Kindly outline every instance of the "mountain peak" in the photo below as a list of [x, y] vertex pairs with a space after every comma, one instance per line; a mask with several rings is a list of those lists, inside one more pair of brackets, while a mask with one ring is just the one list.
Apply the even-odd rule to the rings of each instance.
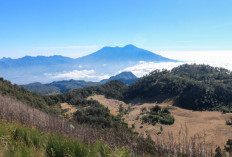
[[92, 62], [99, 64], [113, 64], [118, 63], [116, 64], [123, 63], [135, 63], [141, 61], [148, 61], [159, 62], [176, 61], [164, 57], [154, 53], [137, 47], [131, 44], [129, 44], [123, 47], [105, 47], [89, 55], [82, 57], [76, 60], [82, 61], [80, 62], [85, 63], [94, 63]]
[[8, 58], [4, 57], [3, 57], [4, 58], [0, 59], [0, 61], [8, 61], [13, 59], [9, 57]]
[[136, 46], [132, 44], [127, 44], [129, 45], [125, 45], [124, 47], [114, 46], [116, 47], [106, 46], [104, 47], [100, 50], [111, 49], [119, 49], [132, 48], [137, 48], [138, 49], [138, 47], [136, 47]]
[[123, 47], [124, 48], [137, 48], [137, 47], [131, 44], [129, 44]]
[[122, 72], [118, 74], [115, 76], [113, 77], [116, 77], [126, 79], [136, 79], [137, 78], [132, 72], [128, 71], [123, 71], [125, 72]]

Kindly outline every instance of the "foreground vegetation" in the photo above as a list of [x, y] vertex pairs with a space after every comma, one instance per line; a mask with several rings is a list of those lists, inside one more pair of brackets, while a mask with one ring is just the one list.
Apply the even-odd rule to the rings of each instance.
[[105, 157], [110, 156], [108, 157], [118, 156], [127, 157], [132, 156], [127, 149], [121, 148], [123, 149], [112, 149], [103, 143], [102, 142], [98, 142], [94, 144], [86, 144], [77, 140], [78, 139], [66, 137], [62, 135], [54, 133], [50, 133], [42, 132], [35, 128], [27, 127], [17, 123], [7, 123], [0, 119], [0, 156], [7, 156], [5, 157], [14, 156], [35, 156], [61, 157], [65, 156], [74, 157], [78, 156], [79, 157], [89, 157], [98, 156]]
[[103, 129], [102, 127], [97, 127], [97, 125], [90, 125], [87, 123], [83, 124], [79, 124], [74, 121], [67, 121], [55, 116], [50, 115], [39, 110], [35, 109], [16, 100], [5, 96], [0, 96], [0, 106], [1, 110], [0, 115], [0, 119], [4, 119], [8, 122], [16, 121], [24, 125], [35, 127], [42, 131], [47, 132], [51, 132], [59, 134], [72, 138], [77, 138], [81, 142], [95, 145], [97, 141], [101, 141], [106, 144], [110, 148], [122, 148], [124, 147], [128, 149], [130, 153], [135, 155], [148, 154], [158, 154], [159, 152], [154, 148], [154, 144], [152, 140], [146, 139], [135, 134], [122, 124], [118, 123], [117, 127], [111, 127]]

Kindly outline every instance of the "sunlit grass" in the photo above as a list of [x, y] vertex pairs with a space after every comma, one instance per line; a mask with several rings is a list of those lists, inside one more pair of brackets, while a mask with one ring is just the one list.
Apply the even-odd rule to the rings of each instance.
[[44, 156], [55, 157], [61, 157], [65, 156], [74, 157], [92, 157], [96, 156], [105, 157], [118, 157], [116, 156], [124, 157], [131, 156], [128, 150], [123, 148], [121, 149], [112, 149], [103, 143], [98, 141], [96, 144], [86, 144], [77, 140], [78, 139], [63, 136], [61, 135], [50, 133], [46, 133], [42, 132], [37, 129], [21, 125], [17, 123], [8, 123], [0, 119], [0, 156], [15, 157], [27, 157], [31, 156], [36, 157]]

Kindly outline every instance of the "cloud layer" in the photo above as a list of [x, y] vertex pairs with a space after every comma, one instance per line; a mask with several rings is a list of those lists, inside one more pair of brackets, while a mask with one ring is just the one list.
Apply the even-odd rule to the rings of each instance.
[[[161, 63], [153, 62], [148, 62], [140, 61], [137, 65], [125, 68], [117, 72], [119, 73], [123, 71], [129, 71], [133, 72], [136, 76], [141, 77], [150, 72], [157, 69], [166, 69], [170, 70], [175, 67], [179, 66], [179, 65], [188, 63], [189, 64], [195, 63], [200, 64], [207, 64], [216, 67], [222, 67], [227, 69], [232, 70], [232, 51], [180, 51], [176, 52], [172, 51], [172, 52], [159, 53], [162, 55], [166, 57], [178, 60], [182, 60], [184, 62], [159, 62]], [[81, 79], [86, 80], [91, 80], [98, 81], [100, 80], [109, 78], [110, 76], [106, 74], [99, 74], [97, 73], [93, 70], [76, 70], [72, 71], [65, 71], [61, 73], [51, 74], [45, 74], [48, 76], [53, 79], [58, 80], [64, 80], [73, 79], [77, 80]]]
[[188, 63], [189, 64], [195, 63], [198, 64], [205, 64], [210, 65], [216, 67], [222, 67], [227, 69], [232, 70], [232, 51], [228, 51], [224, 50], [220, 51], [210, 50], [206, 50], [202, 51], [169, 51], [158, 53], [161, 55], [168, 58], [184, 61], [182, 62], [163, 62], [159, 63], [151, 62], [146, 62], [142, 61], [136, 65], [131, 67], [126, 68], [119, 72], [125, 71], [129, 71], [133, 72], [136, 76], [141, 77], [146, 74], [147, 74], [152, 71], [158, 69], [163, 70], [161, 69], [166, 69], [170, 70], [175, 67], [179, 66], [179, 65]]
[[181, 62], [163, 62], [159, 63], [153, 62], [148, 62], [140, 61], [140, 63], [134, 66], [126, 68], [123, 70], [121, 71], [130, 71], [138, 77], [142, 77], [143, 75], [147, 74], [152, 71], [156, 69], [161, 69], [159, 70], [166, 69], [171, 70], [173, 68], [185, 63]]
[[74, 70], [72, 71], [65, 71], [61, 73], [57, 73], [53, 74], [49, 73], [50, 74], [44, 74], [49, 77], [50, 77], [55, 80], [68, 80], [72, 79], [79, 80], [94, 80], [98, 81], [104, 79], [106, 79], [110, 77], [109, 75], [105, 75], [101, 74], [102, 75], [96, 75], [94, 70]]

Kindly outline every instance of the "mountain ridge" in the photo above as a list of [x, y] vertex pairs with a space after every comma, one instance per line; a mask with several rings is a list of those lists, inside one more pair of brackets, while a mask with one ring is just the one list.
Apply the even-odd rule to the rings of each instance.
[[[20, 58], [16, 59], [8, 58], [4, 58], [0, 59], [1, 76], [14, 83], [21, 84], [27, 84], [33, 82], [39, 82], [46, 83], [52, 81], [56, 81], [75, 78], [79, 76], [83, 73], [84, 77], [80, 77], [80, 79], [84, 79], [86, 81], [100, 81], [101, 76], [106, 75], [111, 76], [129, 67], [137, 65], [140, 61], [151, 62], [177, 62], [177, 60], [173, 60], [143, 49], [137, 47], [133, 45], [127, 45], [123, 47], [105, 47], [91, 54], [78, 58], [71, 58], [59, 55], [49, 56], [27, 56]], [[55, 77], [61, 74], [65, 78]], [[90, 75], [88, 72], [85, 71], [91, 71]], [[79, 72], [76, 75], [75, 71]], [[66, 76], [70, 76], [71, 74], [71, 78]]]
[[[170, 61], [176, 61], [178, 60], [169, 59], [167, 58], [152, 52], [141, 48], [139, 48], [131, 44], [129, 44], [123, 47], [117, 47], [119, 46], [114, 47], [106, 46], [95, 52], [91, 53], [91, 54], [76, 58], [74, 58], [62, 55], [57, 55], [45, 56], [41, 55], [35, 56], [31, 56], [27, 55], [19, 58], [14, 59], [10, 57], [4, 57], [0, 59], [0, 62], [13, 61], [18, 61], [33, 60], [33, 61], [36, 59], [61, 59], [63, 58], [69, 60], [77, 60], [85, 58], [91, 56], [95, 56], [100, 54], [103, 55], [100, 53], [104, 53], [105, 56], [107, 54], [105, 53], [110, 53], [111, 56], [112, 54], [113, 53], [120, 53], [121, 56], [120, 50], [121, 51], [123, 51], [123, 53], [129, 53], [129, 55], [134, 54], [144, 53], [143, 56], [143, 57], [147, 55], [150, 57], [152, 55], [153, 55], [159, 58], [158, 59], [157, 61], [161, 60], [163, 58], [162, 62], [163, 61], [165, 60]], [[144, 61], [140, 59], [136, 61]], [[129, 56], [132, 57], [134, 56]], [[112, 50], [113, 52], [111, 52]], [[113, 51], [114, 50], [116, 51]]]
[[89, 55], [81, 57], [82, 58], [77, 58], [77, 60], [85, 60], [92, 61], [92, 60], [97, 58], [97, 60], [108, 62], [119, 62], [119, 63], [125, 60], [126, 60], [129, 62], [149, 61], [154, 61], [158, 62], [163, 61], [173, 61], [175, 62], [176, 60], [169, 59], [160, 55], [154, 53], [150, 51], [139, 48], [131, 44], [130, 44], [123, 47], [104, 47], [101, 49]]
[[112, 75], [109, 79], [105, 79], [98, 82], [87, 81], [81, 80], [72, 80], [74, 79], [68, 80], [56, 81], [49, 83], [43, 84], [39, 82], [29, 83], [31, 84], [20, 85], [23, 87], [32, 92], [33, 92], [44, 95], [48, 95], [59, 94], [71, 91], [72, 90], [87, 87], [92, 86], [96, 86], [101, 85], [105, 83], [109, 82], [113, 80], [117, 80], [129, 85], [133, 83], [139, 79], [131, 72], [123, 72], [113, 76]]

